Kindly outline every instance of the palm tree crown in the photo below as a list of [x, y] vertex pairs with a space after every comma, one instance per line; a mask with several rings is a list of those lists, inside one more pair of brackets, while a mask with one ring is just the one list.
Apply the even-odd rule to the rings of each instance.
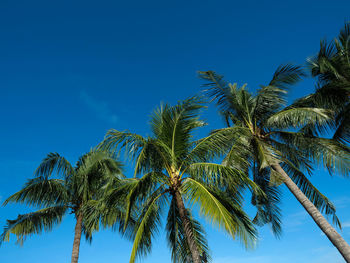
[[311, 174], [313, 163], [325, 166], [331, 172], [338, 172], [347, 176], [349, 172], [349, 150], [341, 144], [333, 140], [310, 135], [307, 131], [310, 126], [320, 127], [330, 120], [331, 112], [325, 109], [308, 107], [284, 107], [286, 103], [286, 96], [288, 86], [298, 81], [303, 74], [299, 67], [288, 65], [278, 68], [268, 86], [261, 86], [255, 96], [248, 92], [244, 87], [238, 88], [236, 84], [230, 84], [224, 81], [223, 77], [211, 71], [200, 72], [200, 77], [209, 83], [205, 84], [207, 94], [217, 103], [221, 114], [225, 119], [228, 127], [213, 132], [211, 136], [216, 138], [221, 147], [226, 149], [225, 164], [246, 171], [251, 170], [255, 182], [265, 191], [267, 198], [257, 198], [253, 196], [253, 204], [257, 206], [258, 212], [254, 220], [259, 224], [270, 222], [274, 231], [278, 234], [280, 230], [280, 212], [278, 205], [280, 193], [277, 186], [284, 182], [294, 195], [300, 195], [300, 202], [308, 202], [313, 212], [307, 211], [322, 217], [318, 210], [332, 216], [334, 224], [341, 226], [335, 212], [335, 208], [331, 202], [311, 184], [304, 172]]
[[[34, 212], [18, 216], [16, 220], [8, 220], [1, 237], [1, 241], [8, 241], [11, 233], [17, 235], [17, 242], [22, 243], [27, 236], [40, 233], [43, 231], [50, 231], [53, 227], [61, 222], [65, 214], [69, 213], [74, 214], [77, 221], [73, 246], [72, 258], [72, 262], [77, 262], [78, 258], [80, 239], [81, 233], [85, 234], [86, 240], [91, 241], [93, 231], [98, 229], [98, 222], [93, 224], [88, 219], [83, 211], [85, 206], [89, 201], [98, 199], [102, 193], [102, 187], [114, 186], [123, 176], [121, 163], [117, 161], [113, 155], [109, 153], [101, 151], [92, 151], [80, 157], [75, 168], [63, 157], [56, 153], [51, 153], [44, 159], [35, 172], [33, 179], [28, 180], [23, 189], [9, 197], [4, 203], [5, 205], [10, 202], [25, 203], [32, 206], [41, 208]], [[117, 218], [118, 211], [114, 210], [109, 216], [115, 215], [114, 222], [118, 221]], [[54, 178], [53, 173], [57, 173], [58, 177]]]
[[[244, 175], [241, 171], [221, 165], [207, 162], [222, 150], [213, 140], [206, 138], [194, 141], [193, 134], [194, 130], [206, 124], [198, 118], [198, 111], [203, 107], [200, 99], [192, 98], [182, 102], [175, 106], [163, 105], [154, 112], [151, 118], [151, 126], [152, 136], [144, 137], [133, 133], [110, 130], [102, 144], [102, 148], [113, 149], [124, 148], [127, 154], [135, 160], [135, 178], [125, 185], [124, 189], [128, 194], [128, 212], [136, 206], [139, 210], [139, 217], [135, 231], [135, 237], [130, 262], [134, 262], [137, 255], [145, 254], [150, 251], [153, 237], [160, 227], [162, 211], [167, 207], [169, 212], [166, 221], [166, 227], [168, 243], [172, 253], [173, 262], [202, 262], [203, 257], [209, 259], [208, 246], [201, 225], [194, 219], [190, 209], [185, 208], [185, 204], [198, 205], [201, 214], [206, 217], [209, 221], [222, 228], [233, 237], [239, 237], [246, 246], [252, 246], [255, 239], [255, 230], [246, 214], [241, 210], [242, 202], [241, 189], [248, 188], [258, 192], [255, 184]], [[113, 201], [113, 193], [109, 199]], [[123, 190], [118, 188], [117, 192]]]
[[[312, 76], [317, 79], [317, 86], [315, 93], [302, 98], [297, 101], [295, 105], [321, 107], [333, 110], [335, 113], [335, 118], [331, 120], [326, 125], [334, 130], [335, 130], [333, 138], [344, 143], [350, 142], [350, 58], [350, 23], [346, 23], [341, 30], [337, 38], [333, 41], [329, 43], [326, 41], [321, 41], [319, 51], [316, 57], [308, 59], [308, 66]], [[317, 130], [313, 129], [314, 134]]]

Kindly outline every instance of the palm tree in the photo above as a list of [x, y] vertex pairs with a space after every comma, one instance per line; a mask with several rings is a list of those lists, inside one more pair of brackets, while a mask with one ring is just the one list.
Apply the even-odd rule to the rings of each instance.
[[[98, 222], [93, 222], [91, 218], [87, 218], [84, 212], [84, 206], [90, 201], [95, 200], [101, 196], [101, 188], [115, 187], [115, 185], [123, 177], [122, 172], [122, 165], [112, 154], [101, 151], [91, 151], [81, 157], [77, 163], [75, 168], [63, 157], [56, 153], [49, 153], [36, 170], [33, 179], [28, 180], [23, 189], [9, 197], [4, 203], [4, 206], [10, 202], [25, 203], [31, 206], [40, 207], [37, 211], [18, 216], [15, 220], [8, 220], [1, 237], [0, 242], [4, 241], [8, 241], [11, 233], [17, 235], [17, 243], [22, 244], [26, 237], [33, 234], [37, 234], [43, 231], [51, 231], [55, 225], [60, 224], [65, 214], [69, 213], [74, 214], [76, 221], [71, 263], [78, 263], [81, 234], [83, 233], [88, 241], [91, 241], [93, 231], [98, 229]], [[107, 214], [112, 219], [109, 221], [105, 221], [105, 225], [114, 224], [110, 222], [118, 222], [118, 218], [122, 218], [120, 211], [116, 207]], [[57, 173], [58, 178], [53, 178], [52, 173]]]
[[114, 196], [120, 196], [120, 191], [129, 193], [126, 200], [128, 204], [126, 222], [128, 221], [128, 214], [136, 208], [139, 214], [134, 234], [134, 241], [130, 259], [131, 263], [135, 262], [136, 257], [151, 252], [152, 239], [159, 229], [162, 211], [167, 208], [168, 214], [166, 221], [167, 240], [170, 248], [173, 262], [196, 263], [207, 262], [209, 254], [207, 242], [201, 225], [194, 219], [191, 211], [185, 204], [198, 206], [201, 214], [214, 224], [222, 228], [233, 238], [238, 237], [248, 247], [253, 247], [255, 238], [255, 229], [248, 217], [241, 209], [242, 203], [241, 189], [248, 188], [260, 194], [254, 183], [241, 171], [218, 164], [206, 162], [222, 150], [214, 141], [205, 139], [193, 140], [193, 131], [206, 124], [198, 118], [198, 111], [203, 107], [200, 99], [192, 98], [182, 102], [175, 106], [163, 105], [153, 113], [150, 124], [153, 135], [146, 137], [126, 131], [109, 130], [102, 144], [102, 148], [112, 150], [125, 149], [126, 154], [135, 161], [135, 175], [124, 188], [116, 190], [110, 194], [109, 202], [113, 204]]
[[206, 92], [219, 106], [220, 112], [226, 121], [228, 127], [214, 131], [212, 136], [218, 138], [218, 142], [226, 151], [225, 164], [247, 171], [251, 169], [254, 180], [265, 191], [269, 197], [264, 200], [253, 198], [253, 204], [258, 204], [258, 211], [255, 222], [270, 221], [274, 224], [275, 215], [265, 211], [264, 207], [276, 204], [279, 198], [278, 191], [272, 191], [271, 186], [284, 183], [346, 260], [350, 263], [350, 247], [345, 241], [327, 221], [321, 213], [333, 216], [333, 222], [340, 227], [340, 223], [335, 214], [335, 209], [331, 202], [314, 187], [304, 174], [304, 172], [312, 173], [311, 164], [322, 164], [331, 172], [338, 172], [347, 176], [349, 172], [349, 149], [334, 140], [317, 137], [306, 132], [303, 128], [312, 126], [320, 127], [330, 120], [330, 112], [324, 109], [303, 107], [292, 107], [282, 108], [286, 103], [285, 97], [288, 86], [298, 81], [303, 74], [300, 68], [289, 65], [278, 67], [269, 84], [260, 88], [255, 96], [249, 93], [244, 87], [238, 88], [236, 84], [232, 85], [225, 82], [223, 77], [211, 71], [199, 73], [201, 78], [208, 82]]
[[[317, 79], [317, 86], [315, 93], [307, 96], [298, 100], [294, 105], [303, 106], [323, 107], [335, 111], [335, 119], [326, 124], [335, 130], [333, 138], [341, 142], [346, 143], [350, 143], [350, 23], [347, 23], [341, 30], [337, 38], [333, 42], [321, 41], [320, 45], [320, 49], [317, 56], [308, 59], [308, 66], [312, 76]], [[312, 133], [318, 132], [314, 129], [310, 129]]]

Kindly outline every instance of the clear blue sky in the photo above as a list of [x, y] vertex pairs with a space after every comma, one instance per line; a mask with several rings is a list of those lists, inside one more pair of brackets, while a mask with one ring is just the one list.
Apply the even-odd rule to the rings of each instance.
[[[229, 81], [248, 84], [249, 89], [255, 90], [258, 84], [267, 83], [278, 64], [289, 62], [303, 64], [306, 58], [317, 52], [320, 39], [335, 37], [349, 16], [350, 1], [303, 1], [299, 0], [287, 1], [196, 1], [192, 0], [162, 1], [19, 1], [1, 0], [0, 5], [0, 86], [1, 90], [0, 169], [0, 201], [19, 190], [48, 152], [58, 152], [74, 163], [80, 155], [101, 141], [107, 130], [111, 128], [122, 130], [127, 129], [145, 135], [149, 132], [147, 123], [150, 112], [162, 101], [173, 103], [199, 92], [201, 81], [196, 78], [196, 70], [214, 70], [226, 76]], [[214, 263], [271, 263], [304, 263], [343, 262], [329, 242], [289, 193], [283, 190], [284, 234], [280, 240], [274, 239], [268, 226], [261, 228], [259, 247], [254, 251], [245, 251], [239, 243], [206, 225]], [[0, 262], [51, 263], [69, 262], [73, 240], [74, 220], [69, 214], [63, 223], [51, 232], [29, 238], [21, 248], [12, 242], [4, 244], [0, 249]], [[82, 241], [80, 263], [128, 262], [132, 244], [109, 231], [101, 231], [95, 236], [92, 246]], [[350, 243], [350, 180], [337, 177], [330, 178], [322, 169], [314, 174], [312, 182], [335, 203], [344, 226], [342, 234]], [[141, 262], [147, 263], [171, 262], [164, 235], [160, 234], [154, 246], [153, 253]], [[17, 214], [31, 211], [24, 206], [11, 205], [0, 208], [0, 225], [4, 226], [6, 218], [15, 218]], [[314, 82], [309, 78], [291, 90], [291, 99], [313, 92]], [[210, 125], [202, 131], [203, 135], [223, 125], [212, 106], [204, 115]], [[253, 215], [253, 210], [247, 205], [248, 212]], [[129, 176], [131, 167], [126, 169]]]

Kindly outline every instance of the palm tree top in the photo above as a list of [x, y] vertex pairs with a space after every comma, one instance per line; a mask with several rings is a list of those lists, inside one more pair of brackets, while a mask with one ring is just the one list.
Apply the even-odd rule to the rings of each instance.
[[[336, 172], [346, 176], [349, 174], [349, 149], [343, 145], [333, 140], [318, 137], [308, 133], [308, 127], [315, 126], [321, 129], [332, 117], [332, 111], [327, 109], [294, 105], [286, 107], [289, 86], [299, 81], [305, 75], [301, 67], [289, 65], [285, 65], [277, 68], [277, 69], [268, 85], [261, 85], [255, 96], [247, 90], [244, 84], [242, 87], [226, 82], [222, 76], [212, 71], [199, 71], [199, 77], [207, 82], [203, 85], [206, 93], [217, 105], [220, 113], [224, 118], [228, 127], [214, 131], [211, 135], [221, 139], [221, 146], [226, 152], [224, 162], [230, 166], [239, 168], [247, 172], [251, 169], [255, 180], [265, 192], [270, 190], [270, 209], [273, 204], [275, 215], [269, 214], [269, 218], [264, 218], [270, 221], [275, 217], [275, 230], [279, 233], [279, 210], [277, 206], [279, 199], [279, 190], [270, 186], [281, 184], [281, 178], [269, 167], [280, 163], [296, 183], [320, 210], [333, 216], [334, 222], [340, 226], [340, 222], [335, 215], [335, 209], [331, 202], [314, 187], [303, 173], [312, 174], [312, 163], [322, 165], [332, 173]], [[260, 205], [255, 199], [253, 203]]]
[[333, 138], [345, 144], [350, 142], [350, 99], [349, 101], [350, 90], [350, 23], [346, 23], [340, 32], [337, 38], [330, 42], [325, 40], [321, 41], [319, 51], [317, 55], [308, 59], [306, 63], [311, 74], [316, 80], [316, 89], [314, 93], [306, 96], [297, 100], [294, 105], [298, 106], [321, 107], [334, 111], [335, 115], [333, 119], [329, 121], [325, 127], [321, 130], [309, 128], [310, 132], [315, 134], [329, 130], [334, 131]]
[[[233, 237], [238, 237], [248, 248], [254, 245], [256, 233], [247, 215], [241, 210], [242, 198], [239, 189], [247, 188], [259, 193], [258, 187], [242, 171], [222, 165], [209, 162], [214, 157], [223, 153], [221, 148], [211, 136], [196, 141], [192, 131], [207, 124], [199, 118], [199, 112], [205, 106], [202, 98], [194, 97], [180, 102], [174, 106], [163, 104], [152, 113], [150, 123], [152, 134], [146, 137], [126, 131], [109, 130], [100, 147], [105, 150], [119, 152], [122, 148], [135, 163], [135, 177], [126, 188], [129, 195], [127, 199], [129, 213], [136, 204], [142, 204], [140, 213], [139, 226], [135, 234], [135, 239], [130, 263], [135, 260], [136, 255], [142, 255], [150, 251], [151, 241], [159, 226], [161, 212], [167, 204], [170, 205], [167, 220], [168, 242], [174, 256], [188, 254], [188, 243], [186, 239], [185, 229], [179, 223], [181, 219], [178, 205], [182, 198], [190, 205], [198, 204], [200, 213], [215, 225], [223, 229]], [[191, 212], [187, 209], [186, 214], [194, 232], [194, 242], [200, 251], [208, 255], [207, 246], [201, 229], [192, 216]], [[176, 229], [182, 229], [178, 234]]]
[[[1, 241], [8, 241], [11, 233], [16, 234], [18, 243], [23, 243], [27, 236], [39, 233], [52, 230], [53, 226], [59, 224], [67, 213], [79, 214], [88, 201], [97, 199], [101, 191], [103, 185], [111, 184], [123, 178], [121, 163], [117, 160], [114, 154], [97, 150], [92, 150], [79, 158], [75, 167], [74, 167], [63, 157], [57, 153], [50, 153], [44, 158], [39, 166], [34, 173], [34, 178], [28, 180], [22, 189], [5, 200], [3, 206], [13, 202], [18, 203], [23, 203], [40, 209], [37, 211], [19, 216], [14, 220], [8, 220], [1, 237]], [[97, 224], [89, 226], [83, 222], [83, 231], [88, 241], [91, 241], [92, 233], [97, 228]]]

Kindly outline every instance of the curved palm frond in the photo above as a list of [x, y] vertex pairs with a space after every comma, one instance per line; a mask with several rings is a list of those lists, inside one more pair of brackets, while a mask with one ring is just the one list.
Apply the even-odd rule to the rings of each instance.
[[36, 177], [36, 178], [28, 180], [22, 189], [16, 193], [12, 195], [4, 201], [3, 205], [6, 205], [11, 202], [21, 203], [25, 203], [32, 206], [49, 206], [57, 204], [65, 204], [69, 202], [69, 193], [67, 190], [65, 181], [60, 179], [48, 179], [45, 177]]
[[331, 174], [336, 172], [344, 176], [349, 176], [350, 168], [350, 151], [348, 147], [336, 141], [329, 139], [322, 138], [310, 136], [306, 136], [302, 133], [296, 133], [284, 131], [274, 133], [274, 135], [279, 137], [286, 145], [293, 145], [305, 154], [309, 158], [318, 164], [323, 165]]
[[252, 248], [255, 244], [256, 234], [255, 229], [251, 223], [248, 216], [240, 209], [241, 204], [235, 203], [217, 189], [212, 189], [190, 178], [188, 178], [184, 181], [182, 189], [188, 200], [192, 203], [200, 203], [200, 212], [212, 223], [220, 228], [223, 228], [234, 239], [237, 235], [247, 248]]
[[[168, 178], [160, 173], [152, 172], [145, 175], [140, 179], [135, 181], [130, 184], [128, 193], [124, 200], [127, 202], [125, 218], [125, 226], [128, 224], [131, 210], [138, 202], [142, 202], [149, 198], [149, 197], [155, 190], [159, 186], [158, 190], [159, 192], [162, 188], [165, 192], [164, 184], [168, 184]], [[118, 192], [121, 191], [117, 189]], [[118, 197], [120, 194], [118, 193]]]
[[96, 177], [99, 173], [105, 175], [114, 176], [121, 179], [123, 178], [123, 171], [122, 169], [123, 165], [118, 161], [116, 156], [110, 152], [98, 150], [93, 150], [88, 153], [82, 156], [79, 160], [77, 164], [77, 173], [80, 174], [95, 175]]
[[343, 143], [349, 142], [348, 125], [348, 110], [350, 102], [350, 48], [349, 44], [350, 40], [350, 36], [349, 32], [350, 24], [346, 23], [335, 40], [331, 42], [321, 41], [319, 51], [316, 57], [308, 59], [308, 66], [312, 76], [316, 78], [318, 83], [318, 86], [314, 93], [305, 98], [299, 99], [296, 103], [302, 103], [306, 105], [314, 105], [328, 109], [334, 110], [336, 114], [336, 122], [329, 125], [330, 129], [335, 130], [334, 138]]
[[330, 120], [331, 116], [331, 111], [319, 108], [290, 108], [278, 112], [269, 117], [264, 124], [265, 127], [268, 127], [280, 129], [296, 128], [301, 127], [307, 125], [314, 125], [312, 126], [322, 125]]
[[34, 174], [37, 178], [38, 177], [42, 176], [47, 178], [48, 177], [52, 175], [52, 173], [56, 171], [57, 175], [58, 174], [62, 173], [63, 177], [68, 177], [74, 173], [74, 169], [70, 163], [63, 157], [61, 156], [57, 153], [49, 153], [43, 160], [39, 166], [36, 170]]
[[338, 115], [336, 119], [337, 127], [333, 136], [333, 139], [345, 144], [350, 142], [350, 104], [347, 104]]
[[[227, 113], [231, 112], [234, 113], [230, 115], [231, 119], [234, 123], [239, 122], [244, 122], [249, 120], [253, 113], [254, 105], [255, 105], [254, 98], [245, 90], [246, 84], [239, 88], [237, 88], [237, 84], [230, 84], [223, 80], [223, 76], [219, 75], [213, 71], [199, 71], [199, 78], [200, 78], [209, 82], [201, 86], [209, 89], [204, 90], [207, 96], [212, 98], [212, 101], [216, 101], [216, 103], [220, 110], [220, 113], [224, 115], [225, 118], [227, 118]], [[244, 118], [248, 115], [248, 119]]]
[[131, 253], [130, 259], [129, 263], [134, 263], [137, 256], [147, 255], [150, 252], [152, 244], [152, 239], [154, 235], [158, 233], [158, 229], [160, 224], [160, 215], [162, 206], [161, 203], [163, 201], [161, 197], [167, 192], [155, 191], [149, 198], [142, 208], [140, 217], [136, 223], [135, 236]]
[[26, 237], [35, 234], [39, 234], [43, 231], [51, 231], [53, 227], [61, 222], [63, 217], [66, 212], [68, 208], [67, 206], [54, 206], [42, 209], [35, 212], [22, 215], [18, 215], [17, 219], [13, 220], [7, 220], [7, 224], [4, 228], [4, 232], [0, 235], [0, 244], [4, 241], [9, 241], [10, 234], [15, 234], [17, 237], [17, 243], [21, 244], [25, 241]]
[[298, 66], [288, 64], [279, 66], [275, 72], [270, 82], [267, 86], [263, 86], [259, 89], [256, 97], [256, 101], [253, 114], [254, 118], [260, 121], [263, 121], [271, 115], [277, 112], [281, 107], [285, 106], [286, 102], [287, 89], [291, 85], [301, 80], [301, 77], [304, 76], [303, 70]]
[[289, 86], [294, 84], [301, 80], [301, 78], [306, 75], [305, 74], [300, 66], [296, 66], [289, 64], [285, 64], [287, 65], [280, 65], [276, 70], [269, 84], [269, 86], [279, 87], [285, 89]]
[[248, 176], [239, 170], [226, 166], [218, 164], [212, 163], [192, 163], [186, 172], [189, 174], [192, 179], [199, 181], [204, 182], [213, 186], [221, 187], [229, 184], [231, 188], [238, 187], [244, 185], [250, 187], [255, 190], [256, 186], [253, 182], [249, 180]]
[[87, 241], [91, 242], [92, 234], [100, 229], [100, 225], [104, 228], [110, 228], [114, 231], [120, 231], [118, 232], [132, 241], [133, 237], [133, 232], [136, 224], [135, 219], [136, 215], [129, 216], [128, 220], [128, 224], [126, 227], [124, 218], [126, 217], [125, 210], [125, 200], [121, 197], [118, 203], [114, 203], [114, 205], [108, 205], [106, 201], [102, 199], [100, 200], [89, 200], [82, 209], [84, 215], [83, 224], [83, 231], [85, 235]]
[[181, 159], [187, 155], [188, 148], [190, 147], [192, 135], [191, 134], [194, 129], [206, 125], [204, 122], [199, 119], [198, 112], [204, 107], [202, 98], [193, 97], [179, 103], [175, 106], [172, 107], [168, 105], [163, 106], [154, 112], [151, 118], [151, 128], [155, 137], [157, 138], [157, 142], [164, 151], [167, 160], [171, 161], [171, 166], [176, 167]]
[[143, 137], [139, 135], [126, 131], [122, 132], [112, 129], [107, 132], [107, 133], [104, 140], [102, 141], [98, 147], [100, 149], [115, 152], [117, 151], [119, 146], [125, 148], [128, 155], [127, 156], [132, 158], [133, 159], [137, 156], [140, 150], [144, 145], [146, 143], [146, 139]]
[[268, 168], [260, 169], [260, 165], [255, 165], [254, 170], [254, 181], [261, 189], [264, 193], [264, 195], [260, 195], [253, 193], [251, 202], [257, 209], [256, 215], [253, 220], [253, 223], [259, 226], [262, 226], [266, 224], [271, 224], [272, 230], [276, 237], [280, 237], [282, 233], [281, 218], [281, 212], [279, 207], [280, 201], [281, 192], [278, 187], [274, 184], [274, 180], [271, 178], [272, 174], [272, 170]]

